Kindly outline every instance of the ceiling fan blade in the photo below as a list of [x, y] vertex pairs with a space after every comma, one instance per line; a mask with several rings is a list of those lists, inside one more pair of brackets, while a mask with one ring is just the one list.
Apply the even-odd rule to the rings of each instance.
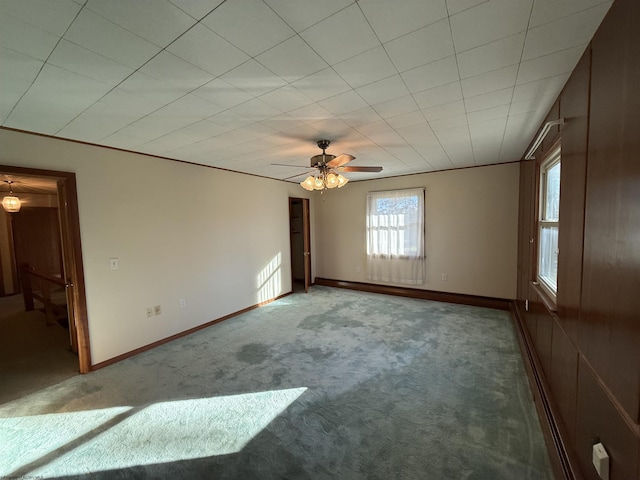
[[334, 168], [339, 167], [355, 159], [356, 157], [346, 154], [341, 154], [332, 160], [328, 162], [327, 163], [328, 166]]
[[276, 163], [272, 163], [269, 165], [276, 166], [282, 166], [291, 167], [304, 168], [308, 168], [307, 166], [303, 165], [285, 164]]
[[313, 172], [310, 170], [308, 170], [305, 172], [283, 178], [282, 180], [288, 180], [293, 178], [300, 177], [307, 175], [307, 176], [311, 174]]
[[345, 166], [339, 168], [339, 171], [350, 172], [378, 172], [382, 171], [383, 168], [380, 166]]

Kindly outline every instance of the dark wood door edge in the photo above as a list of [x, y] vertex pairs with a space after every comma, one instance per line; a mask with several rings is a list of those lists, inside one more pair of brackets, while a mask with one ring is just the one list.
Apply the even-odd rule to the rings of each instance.
[[583, 475], [573, 452], [568, 444], [568, 436], [565, 431], [557, 408], [554, 402], [540, 362], [535, 351], [532, 340], [524, 325], [517, 302], [513, 301], [509, 305], [516, 335], [521, 351], [524, 364], [544, 436], [555, 477], [560, 480], [583, 480]]
[[314, 284], [349, 289], [372, 293], [377, 293], [401, 296], [420, 299], [475, 306], [498, 309], [510, 311], [510, 301], [505, 299], [435, 291], [367, 283], [337, 280], [316, 277]]

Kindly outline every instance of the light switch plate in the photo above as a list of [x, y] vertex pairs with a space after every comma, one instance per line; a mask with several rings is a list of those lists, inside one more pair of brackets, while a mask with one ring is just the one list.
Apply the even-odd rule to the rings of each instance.
[[602, 443], [598, 443], [593, 446], [593, 450], [592, 461], [594, 466], [600, 477], [604, 480], [609, 480], [609, 457]]

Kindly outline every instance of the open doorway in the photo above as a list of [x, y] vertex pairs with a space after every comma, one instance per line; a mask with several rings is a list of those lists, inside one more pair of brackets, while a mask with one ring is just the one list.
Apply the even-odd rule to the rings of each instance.
[[[90, 355], [75, 178], [73, 173], [29, 169], [18, 167], [0, 166], [0, 200], [9, 194], [10, 188], [21, 204], [19, 211], [10, 213], [0, 207], [0, 325], [4, 342], [10, 345], [10, 353], [3, 363], [0, 376], [16, 380], [16, 388], [21, 385], [22, 391], [56, 379], [69, 368], [73, 368], [73, 374], [90, 372]], [[23, 374], [16, 376], [18, 370]]]
[[307, 293], [311, 284], [311, 264], [310, 241], [309, 199], [303, 198], [293, 198], [289, 197], [289, 204], [290, 234], [292, 287], [293, 292], [303, 292]]

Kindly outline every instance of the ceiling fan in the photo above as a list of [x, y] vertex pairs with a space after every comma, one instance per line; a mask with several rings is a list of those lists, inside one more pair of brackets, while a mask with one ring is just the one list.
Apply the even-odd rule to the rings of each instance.
[[[323, 190], [337, 187], [340, 188], [346, 184], [349, 180], [340, 173], [343, 172], [378, 172], [382, 171], [382, 166], [344, 166], [348, 163], [357, 158], [348, 154], [342, 154], [338, 156], [327, 154], [326, 150], [330, 144], [330, 140], [320, 140], [316, 142], [318, 146], [322, 151], [322, 154], [314, 155], [310, 160], [310, 168], [317, 169], [315, 173], [307, 178], [299, 184], [307, 190]], [[295, 175], [287, 178], [294, 178], [300, 175]]]

